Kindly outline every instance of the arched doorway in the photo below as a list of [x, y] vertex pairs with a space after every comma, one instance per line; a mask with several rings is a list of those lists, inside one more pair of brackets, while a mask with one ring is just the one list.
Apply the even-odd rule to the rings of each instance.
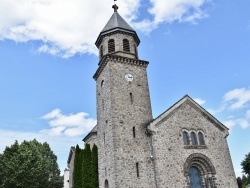
[[105, 188], [109, 188], [108, 180], [106, 178], [105, 183]]
[[189, 176], [190, 184], [190, 188], [202, 188], [201, 178], [201, 174], [198, 168], [197, 168], [193, 166], [192, 165], [189, 169]]
[[212, 163], [208, 157], [203, 154], [198, 153], [194, 153], [189, 156], [186, 160], [185, 164], [184, 165], [184, 175], [186, 179], [185, 187], [192, 188], [217, 188], [216, 179], [215, 177], [216, 173], [215, 169]]

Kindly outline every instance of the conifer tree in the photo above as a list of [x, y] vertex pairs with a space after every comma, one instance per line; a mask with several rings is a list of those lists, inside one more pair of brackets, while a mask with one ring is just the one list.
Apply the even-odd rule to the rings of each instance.
[[82, 187], [85, 188], [92, 188], [91, 183], [92, 176], [91, 169], [91, 152], [90, 145], [88, 144], [86, 144], [83, 152], [82, 165]]
[[82, 149], [79, 148], [79, 145], [76, 146], [75, 154], [74, 163], [73, 180], [73, 187], [76, 188], [82, 188]]
[[99, 187], [98, 178], [98, 149], [96, 145], [94, 143], [91, 154], [92, 158], [91, 169], [92, 176], [92, 180], [91, 182], [92, 188], [97, 188]]

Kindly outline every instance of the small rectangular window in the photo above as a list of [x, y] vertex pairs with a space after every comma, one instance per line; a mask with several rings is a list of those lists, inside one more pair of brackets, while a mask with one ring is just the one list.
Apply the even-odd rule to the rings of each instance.
[[135, 139], [135, 127], [133, 127], [133, 136]]
[[102, 108], [104, 111], [104, 100], [102, 98]]
[[104, 142], [104, 146], [106, 141], [105, 133], [103, 133]]
[[133, 95], [134, 94], [130, 93], [130, 97], [131, 105], [133, 102]]
[[136, 163], [136, 165], [137, 177], [139, 177], [139, 163]]

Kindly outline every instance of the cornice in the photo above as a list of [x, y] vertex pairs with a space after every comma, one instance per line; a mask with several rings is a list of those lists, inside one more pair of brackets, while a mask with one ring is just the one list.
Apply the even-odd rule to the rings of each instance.
[[129, 58], [121, 56], [113, 55], [106, 55], [100, 60], [99, 65], [99, 66], [96, 72], [93, 77], [96, 81], [97, 79], [104, 68], [109, 61], [118, 63], [128, 64], [132, 65], [137, 66], [147, 67], [149, 63], [148, 61], [144, 61], [142, 60]]
[[102, 40], [105, 36], [108, 36], [113, 35], [117, 33], [126, 34], [132, 36], [133, 36], [133, 37], [137, 44], [138, 45], [140, 44], [140, 40], [135, 31], [131, 31], [119, 28], [114, 28], [116, 29], [108, 30], [110, 31], [101, 32], [98, 37], [95, 43], [95, 44], [97, 47], [98, 49], [100, 45]]

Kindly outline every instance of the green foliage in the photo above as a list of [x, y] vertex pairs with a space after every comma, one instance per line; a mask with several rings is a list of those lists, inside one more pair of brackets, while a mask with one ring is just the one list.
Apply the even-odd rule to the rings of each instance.
[[78, 145], [76, 146], [74, 162], [73, 181], [74, 188], [97, 188], [99, 187], [98, 178], [98, 149], [96, 145], [94, 143], [92, 150], [92, 152], [89, 144], [86, 144], [84, 149], [80, 149]]
[[246, 176], [244, 175], [243, 174], [242, 181], [243, 186], [241, 187], [245, 188], [249, 183], [250, 185], [250, 154], [249, 152], [246, 156], [245, 154], [245, 158], [241, 163], [241, 164], [243, 172], [244, 174], [245, 172]]
[[250, 174], [250, 153], [246, 154], [248, 155], [245, 155], [245, 159], [241, 162], [241, 167], [242, 165], [243, 172], [249, 176]]
[[94, 144], [92, 149], [91, 156], [92, 156], [91, 171], [92, 176], [91, 183], [92, 188], [99, 188], [98, 175], [98, 149], [96, 145]]
[[82, 170], [82, 187], [85, 188], [92, 188], [91, 183], [92, 178], [91, 167], [92, 160], [91, 159], [91, 152], [90, 145], [88, 144], [86, 144], [83, 153]]
[[242, 177], [242, 188], [246, 188], [249, 183], [250, 185], [250, 176], [246, 177], [244, 174]]
[[40, 143], [34, 139], [33, 141], [25, 141], [20, 144], [16, 141], [12, 146], [6, 148], [2, 155], [1, 153], [0, 160], [0, 176], [1, 178], [0, 183], [0, 187], [5, 188], [60, 188], [64, 185], [62, 179], [60, 176], [60, 171], [58, 167], [56, 155], [52, 151], [47, 143]]
[[74, 164], [73, 178], [73, 182], [74, 188], [82, 188], [82, 158], [83, 150], [79, 148], [78, 144], [76, 147], [75, 153]]

